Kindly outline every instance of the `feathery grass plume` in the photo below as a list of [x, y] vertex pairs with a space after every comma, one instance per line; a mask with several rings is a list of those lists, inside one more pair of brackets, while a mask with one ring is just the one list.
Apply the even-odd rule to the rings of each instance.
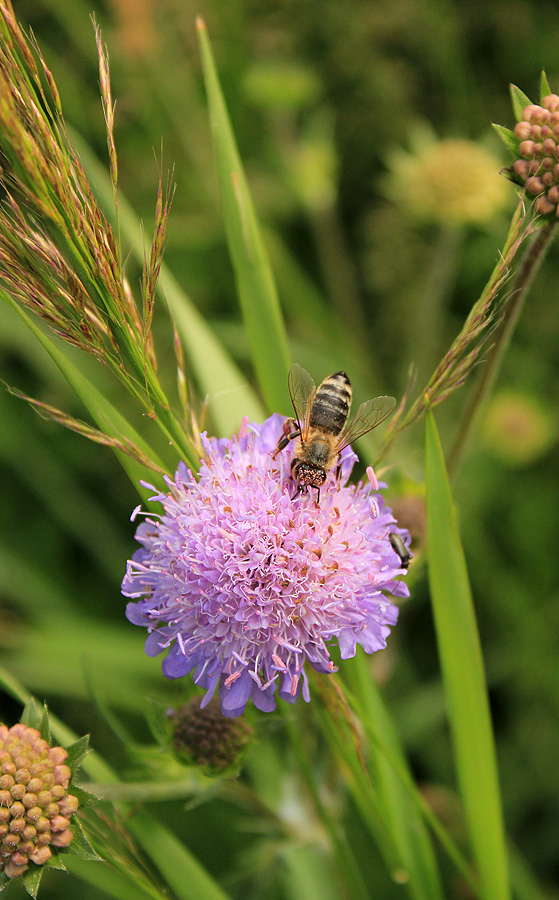
[[384, 457], [395, 440], [405, 429], [419, 420], [427, 410], [442, 402], [463, 385], [468, 376], [482, 357], [483, 350], [494, 329], [498, 324], [502, 306], [499, 302], [499, 294], [510, 276], [510, 269], [514, 259], [524, 241], [534, 232], [535, 226], [530, 211], [526, 211], [521, 201], [515, 211], [502, 253], [480, 297], [473, 306], [461, 330], [437, 366], [424, 388], [410, 405], [409, 399], [413, 386], [413, 377], [409, 379], [408, 387], [388, 427], [376, 463]]
[[67, 414], [53, 406], [37, 400], [12, 387], [7, 386], [11, 394], [29, 403], [41, 415], [45, 418], [56, 422], [90, 440], [126, 454], [134, 459], [142, 465], [161, 474], [165, 474], [165, 470], [150, 458], [132, 441], [124, 436], [120, 438], [112, 437], [97, 429]]
[[[6, 194], [0, 219], [0, 285], [20, 304], [40, 316], [60, 338], [91, 354], [109, 367], [141, 405], [142, 409], [176, 442], [184, 457], [193, 463], [197, 457], [184, 426], [175, 418], [159, 381], [151, 333], [154, 301], [173, 189], [163, 191], [160, 177], [152, 248], [144, 266], [143, 307], [141, 315], [124, 274], [119, 242], [94, 196], [76, 152], [70, 143], [62, 116], [58, 90], [35, 42], [24, 35], [16, 20], [10, 0], [0, 0], [0, 153], [1, 179]], [[103, 109], [106, 123], [111, 177], [117, 214], [117, 160], [113, 136], [114, 108], [111, 94], [107, 54], [96, 28]]]

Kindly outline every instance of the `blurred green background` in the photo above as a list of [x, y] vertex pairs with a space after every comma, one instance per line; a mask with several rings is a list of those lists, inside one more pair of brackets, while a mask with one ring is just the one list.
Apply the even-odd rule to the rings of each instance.
[[[94, 12], [110, 52], [121, 190], [150, 231], [163, 137], [163, 169], [174, 167], [177, 189], [168, 231], [167, 264], [247, 375], [252, 378], [220, 213], [195, 28], [196, 13], [206, 19], [234, 127], [273, 265], [295, 359], [318, 379], [342, 367], [351, 374], [357, 398], [404, 391], [410, 363], [416, 363], [420, 386], [454, 337], [492, 270], [515, 203], [515, 189], [494, 189], [499, 168], [510, 163], [489, 123], [514, 124], [507, 86], [512, 81], [536, 100], [540, 70], [545, 67], [553, 89], [559, 88], [559, 9], [556, 3], [507, 0], [478, 3], [406, 0], [316, 2], [245, 0], [109, 0], [18, 0], [15, 9], [22, 24], [31, 26], [58, 84], [66, 118], [105, 164], [106, 148], [91, 16]], [[557, 410], [559, 377], [559, 250], [552, 246], [519, 323], [492, 401], [454, 485], [487, 666], [508, 832], [550, 898], [559, 895], [559, 698], [558, 689], [559, 563]], [[143, 633], [126, 623], [119, 586], [134, 539], [129, 517], [137, 496], [111, 453], [41, 419], [22, 402], [0, 391], [0, 647], [3, 661], [28, 688], [113, 761], [128, 762], [90, 695], [92, 684], [139, 739], [148, 740], [143, 714], [145, 693], [172, 703], [186, 687], [162, 682], [159, 662], [143, 656]], [[404, 738], [418, 782], [459, 841], [461, 830], [424, 569], [420, 558], [411, 571], [412, 592], [388, 647], [372, 666]], [[280, 867], [269, 868], [274, 852], [232, 804], [216, 801], [186, 812], [182, 802], [167, 805], [164, 814], [234, 897], [290, 897]], [[37, 398], [84, 416], [69, 389], [9, 308], [0, 305], [0, 378]], [[398, 443], [389, 459], [393, 504], [413, 529], [421, 558], [422, 428]], [[493, 157], [472, 165], [473, 151], [441, 156], [430, 204], [421, 199], [422, 164], [442, 138], [474, 141]], [[258, 760], [248, 761], [251, 779], [265, 779], [265, 765], [278, 766], [283, 741], [273, 717], [252, 716], [260, 740]], [[174, 384], [174, 360], [168, 319], [161, 302], [154, 327], [164, 382]], [[106, 897], [99, 889], [60, 877], [45, 880], [42, 897]], [[463, 390], [438, 412], [438, 420], [447, 450], [467, 394]], [[369, 866], [381, 899], [404, 895], [372, 857]], [[496, 196], [480, 214], [460, 213], [460, 196]], [[346, 829], [358, 850], [361, 839], [353, 807], [345, 805]], [[16, 705], [0, 697], [0, 718], [11, 724], [19, 715]], [[94, 375], [110, 396], [116, 389], [101, 369]], [[286, 803], [294, 787], [285, 781], [273, 787]], [[140, 274], [130, 262], [127, 276], [135, 286]], [[458, 883], [449, 896], [468, 896]]]

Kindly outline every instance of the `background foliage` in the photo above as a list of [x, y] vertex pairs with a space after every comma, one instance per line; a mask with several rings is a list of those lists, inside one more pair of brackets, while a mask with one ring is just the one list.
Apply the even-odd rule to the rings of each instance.
[[[15, 7], [21, 22], [32, 26], [61, 91], [66, 119], [105, 164], [107, 139], [98, 94], [97, 58], [90, 13], [94, 11], [110, 50], [121, 190], [144, 222], [152, 223], [162, 135], [164, 167], [175, 166], [177, 189], [167, 233], [166, 263], [251, 381], [250, 350], [242, 326], [219, 205], [195, 25], [197, 12], [206, 19], [235, 132], [264, 232], [289, 330], [291, 355], [318, 378], [341, 367], [350, 372], [358, 400], [379, 393], [402, 394], [411, 361], [417, 363], [421, 384], [456, 333], [494, 265], [516, 198], [485, 227], [419, 223], [389, 197], [389, 171], [398, 147], [408, 147], [427, 121], [438, 136], [482, 140], [506, 165], [510, 162], [490, 132], [490, 121], [513, 125], [507, 86], [512, 81], [534, 97], [542, 67], [555, 89], [559, 78], [559, 12], [555, 4], [514, 0], [478, 5], [437, 0], [301, 2], [152, 0], [93, 3], [84, 0], [22, 0]], [[495, 399], [453, 486], [482, 639], [495, 726], [506, 826], [516, 849], [517, 877], [529, 898], [533, 870], [546, 896], [557, 896], [558, 696], [553, 661], [557, 653], [558, 613], [557, 420], [559, 349], [559, 253], [554, 245], [534, 286], [497, 385]], [[112, 454], [36, 416], [25, 404], [3, 391], [0, 395], [0, 641], [3, 663], [78, 733], [90, 732], [95, 748], [128, 769], [130, 762], [99, 708], [103, 698], [137, 741], [150, 741], [145, 719], [145, 694], [173, 704], [184, 696], [186, 685], [162, 683], [158, 661], [144, 657], [142, 635], [124, 621], [119, 585], [134, 540], [128, 517], [137, 497]], [[184, 799], [159, 805], [160, 814], [234, 897], [310, 896], [301, 880], [309, 865], [300, 837], [316, 827], [282, 761], [284, 737], [277, 719], [252, 716], [260, 744], [247, 762], [248, 776], [284, 815], [292, 830], [279, 867], [276, 823], [254, 817], [237, 802], [221, 796], [186, 809]], [[412, 570], [412, 593], [389, 645], [372, 665], [425, 795], [460, 843], [463, 835], [424, 571], [420, 560]], [[83, 416], [69, 389], [10, 308], [0, 306], [1, 377], [31, 395]], [[389, 460], [394, 494], [422, 495], [422, 430], [400, 441]], [[173, 388], [175, 364], [167, 316], [160, 302], [154, 325], [164, 383]], [[92, 898], [107, 895], [70, 878], [46, 880], [42, 896]], [[370, 855], [368, 876], [381, 900], [402, 895], [402, 887], [388, 879], [378, 858]], [[351, 800], [338, 811], [357, 855], [369, 853]], [[437, 420], [447, 450], [465, 397], [461, 393], [442, 408]], [[335, 788], [336, 778], [320, 746], [313, 748], [327, 782]], [[17, 719], [18, 707], [2, 696], [0, 720]], [[449, 897], [469, 896], [452, 873]], [[126, 270], [132, 283], [142, 274], [131, 256]], [[510, 402], [508, 418], [494, 403]], [[116, 389], [105, 379], [109, 398]]]

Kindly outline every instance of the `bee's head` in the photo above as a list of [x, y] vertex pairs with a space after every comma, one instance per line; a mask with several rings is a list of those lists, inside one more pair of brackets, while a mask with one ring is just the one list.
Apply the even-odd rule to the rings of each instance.
[[319, 488], [324, 484], [327, 474], [325, 470], [316, 466], [303, 462], [298, 459], [294, 459], [291, 466], [291, 471], [292, 475], [299, 485], [301, 489], [306, 489], [310, 487]]

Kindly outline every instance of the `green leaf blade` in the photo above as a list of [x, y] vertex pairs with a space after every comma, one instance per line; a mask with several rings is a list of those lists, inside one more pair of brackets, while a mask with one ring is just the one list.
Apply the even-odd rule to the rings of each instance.
[[452, 733], [458, 780], [470, 836], [471, 844], [483, 894], [489, 900], [510, 900], [507, 860], [494, 742], [482, 656], [466, 565], [455, 520], [450, 490], [440, 443], [433, 416], [429, 411], [426, 426], [427, 527], [429, 553], [429, 582], [449, 719]]
[[199, 17], [197, 22], [203, 69], [213, 137], [221, 199], [229, 249], [236, 276], [239, 296], [245, 325], [255, 367], [264, 396], [270, 411], [280, 411], [287, 400], [287, 374], [289, 367], [289, 356], [287, 340], [272, 272], [248, 188], [219, 81], [215, 64], [205, 25]]
[[514, 112], [517, 121], [521, 121], [523, 109], [527, 106], [532, 104], [532, 102], [528, 96], [515, 85], [511, 84], [510, 89]]
[[[385, 817], [408, 878], [409, 893], [413, 900], [443, 900], [442, 888], [435, 855], [429, 834], [418, 808], [398, 773], [391, 763], [391, 758], [405, 771], [411, 785], [413, 781], [396, 728], [389, 714], [377, 685], [371, 677], [367, 661], [363, 653], [358, 653], [354, 659], [345, 663], [352, 681], [352, 686], [361, 704], [361, 715], [364, 729], [372, 739], [371, 752], [374, 758], [375, 786], [385, 811]], [[382, 751], [381, 747], [388, 751], [390, 758]]]
[[519, 141], [514, 132], [507, 128], [498, 124], [493, 123], [493, 127], [507, 148], [509, 150], [516, 156], [518, 156], [519, 150]]
[[546, 96], [552, 93], [547, 77], [545, 70], [542, 70], [540, 78], [540, 100]]

